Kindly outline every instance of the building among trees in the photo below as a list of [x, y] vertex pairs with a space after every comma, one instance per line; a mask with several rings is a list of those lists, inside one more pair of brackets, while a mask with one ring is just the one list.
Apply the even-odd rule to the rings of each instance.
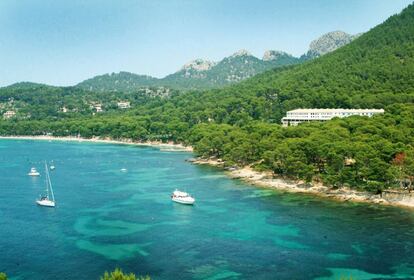
[[336, 117], [341, 118], [357, 115], [360, 116], [366, 116], [370, 117], [376, 114], [380, 114], [384, 113], [384, 109], [296, 109], [287, 112], [286, 117], [282, 118], [282, 126], [288, 126], [292, 125], [295, 126], [302, 122], [319, 121], [326, 121]]
[[15, 116], [16, 114], [16, 112], [14, 111], [8, 111], [4, 113], [3, 116], [4, 119], [9, 119]]
[[128, 101], [121, 101], [117, 103], [118, 107], [118, 108], [123, 109], [127, 109], [131, 107], [130, 104], [130, 102]]

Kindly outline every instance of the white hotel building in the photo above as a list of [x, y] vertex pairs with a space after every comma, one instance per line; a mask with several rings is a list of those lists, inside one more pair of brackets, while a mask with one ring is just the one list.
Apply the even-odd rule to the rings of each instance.
[[384, 113], [384, 109], [296, 109], [287, 112], [286, 117], [282, 118], [282, 126], [295, 126], [302, 122], [319, 121], [326, 121], [336, 117], [342, 118], [356, 115], [361, 116], [366, 116], [370, 117], [376, 114], [380, 114]]

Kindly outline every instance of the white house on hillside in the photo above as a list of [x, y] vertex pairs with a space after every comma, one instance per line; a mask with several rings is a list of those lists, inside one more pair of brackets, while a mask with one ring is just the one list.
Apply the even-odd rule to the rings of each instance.
[[15, 116], [16, 114], [16, 112], [14, 111], [8, 111], [4, 113], [3, 116], [4, 119], [9, 119]]
[[123, 109], [127, 109], [131, 107], [130, 104], [130, 102], [128, 101], [121, 101], [117, 103], [118, 107], [118, 108]]

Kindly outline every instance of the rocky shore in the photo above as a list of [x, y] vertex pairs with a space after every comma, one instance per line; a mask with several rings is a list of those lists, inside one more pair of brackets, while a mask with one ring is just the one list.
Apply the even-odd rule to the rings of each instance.
[[[293, 181], [275, 177], [271, 172], [258, 172], [247, 166], [243, 168], [227, 168], [226, 171], [231, 178], [238, 179], [257, 186], [277, 189], [282, 191], [300, 193], [309, 193], [323, 197], [346, 201], [364, 202], [414, 208], [414, 192], [396, 191], [395, 190], [385, 191], [381, 194], [373, 194], [371, 193], [358, 191], [343, 187], [344, 188], [335, 189], [316, 183], [311, 184], [300, 181]], [[218, 159], [204, 159], [198, 158], [190, 161], [194, 164], [197, 164], [215, 166], [220, 168], [224, 168], [224, 162]]]

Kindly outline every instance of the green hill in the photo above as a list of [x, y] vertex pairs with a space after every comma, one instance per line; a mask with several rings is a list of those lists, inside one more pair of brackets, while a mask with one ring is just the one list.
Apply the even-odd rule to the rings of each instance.
[[118, 107], [117, 102], [124, 101], [130, 102], [131, 106], [135, 106], [139, 104], [143, 104], [153, 100], [165, 99], [175, 92], [164, 88], [155, 88], [151, 87], [134, 90], [133, 92], [91, 91], [75, 87], [56, 87], [40, 84], [23, 82], [0, 88], [0, 115], [10, 110], [16, 112], [16, 116], [12, 120], [54, 120], [78, 117], [86, 117], [90, 116], [96, 112], [95, 104], [99, 104], [103, 112], [121, 111]]
[[135, 91], [143, 87], [157, 86], [159, 79], [150, 76], [144, 75], [139, 75], [127, 72], [121, 72], [117, 73], [106, 74], [94, 77], [81, 82], [76, 87], [91, 91], [100, 92], [114, 91], [115, 92], [130, 92]]

